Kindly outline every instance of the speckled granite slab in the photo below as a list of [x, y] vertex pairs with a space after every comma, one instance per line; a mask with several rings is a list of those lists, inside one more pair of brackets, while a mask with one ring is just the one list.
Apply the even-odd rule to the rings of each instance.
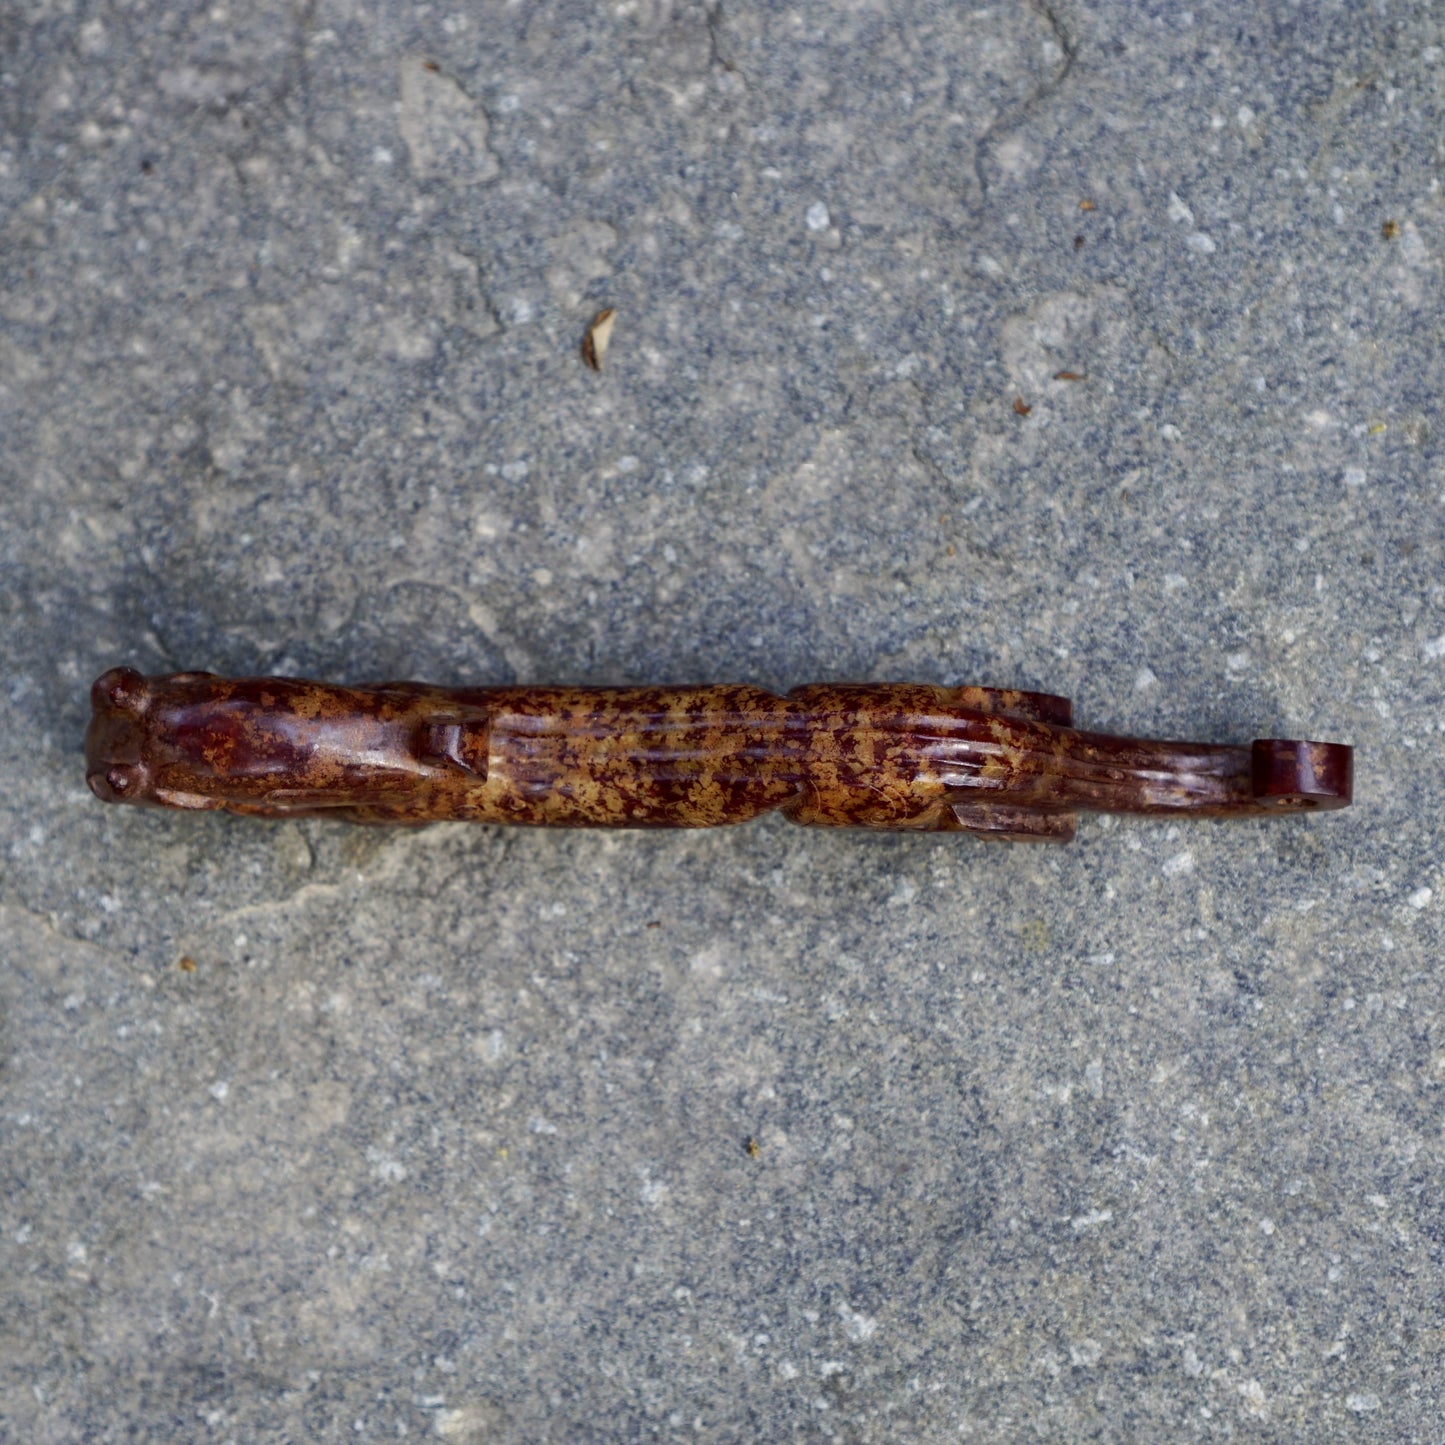
[[[1445, 693], [1445, 464], [1440, 447], [1444, 22], [1433, 4], [1058, 4], [308, 3], [113, 6], [30, 0], [0, 18], [0, 1435], [28, 1442], [433, 1440], [456, 1442], [1343, 1439], [1438, 1443], [1445, 1402], [1442, 937]], [[1356, 807], [1330, 818], [1228, 825], [1085, 819], [1069, 851], [795, 830], [775, 820], [710, 834], [586, 835], [443, 826], [409, 834], [106, 810], [86, 793], [79, 747], [90, 679], [115, 664], [449, 683], [893, 680], [1023, 687], [1069, 695], [1092, 726], [1155, 736], [1333, 738], [1357, 746]], [[600, 372], [578, 350], [603, 307], [618, 313]]]

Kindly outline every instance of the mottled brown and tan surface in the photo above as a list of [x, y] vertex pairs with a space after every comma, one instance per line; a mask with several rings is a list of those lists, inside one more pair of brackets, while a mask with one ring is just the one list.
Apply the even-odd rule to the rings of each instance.
[[[1162, 742], [1085, 733], [1068, 726], [1071, 705], [1056, 696], [914, 684], [807, 685], [781, 696], [753, 686], [447, 689], [411, 682], [352, 687], [288, 678], [227, 679], [200, 672], [148, 678], [118, 667], [95, 681], [86, 744], [88, 785], [100, 800], [284, 818], [318, 815], [369, 823], [465, 822], [575, 827], [713, 827], [745, 823], [773, 810], [799, 825], [956, 832], [1067, 842], [1077, 809], [1210, 816], [1349, 805], [1351, 750], [1338, 744], [1257, 742], [1251, 747]], [[1267, 797], [1257, 784], [1261, 750], [1271, 750]], [[1299, 752], [1320, 764], [1299, 772]]]

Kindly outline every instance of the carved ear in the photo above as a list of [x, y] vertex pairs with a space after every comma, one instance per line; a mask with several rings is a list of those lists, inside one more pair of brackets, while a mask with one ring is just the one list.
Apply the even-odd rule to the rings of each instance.
[[414, 742], [414, 752], [419, 761], [427, 765], [453, 768], [485, 781], [487, 776], [489, 745], [489, 715], [482, 709], [468, 709], [466, 715], [451, 713], [433, 716], [422, 721], [418, 727]]
[[92, 707], [98, 712], [115, 709], [137, 712], [142, 711], [149, 696], [148, 682], [137, 670], [127, 667], [117, 667], [109, 670], [96, 680], [91, 691]]

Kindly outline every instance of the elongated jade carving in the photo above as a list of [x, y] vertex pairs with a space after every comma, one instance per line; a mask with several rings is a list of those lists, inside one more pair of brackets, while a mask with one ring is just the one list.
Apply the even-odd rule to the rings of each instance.
[[1256, 815], [1345, 807], [1351, 800], [1352, 750], [1337, 743], [1267, 740], [1237, 746], [1130, 739], [1074, 729], [1068, 700], [1043, 693], [909, 684], [810, 685], [781, 696], [750, 685], [442, 688], [407, 682], [350, 687], [288, 678], [229, 679], [198, 672], [151, 677], [116, 667], [95, 682], [87, 744], [88, 785], [103, 800], [276, 817], [321, 815], [361, 822], [408, 824], [447, 820], [563, 826], [704, 827], [743, 822], [772, 809], [803, 825], [973, 832], [1001, 839], [1068, 841], [1079, 810], [1216, 815]]

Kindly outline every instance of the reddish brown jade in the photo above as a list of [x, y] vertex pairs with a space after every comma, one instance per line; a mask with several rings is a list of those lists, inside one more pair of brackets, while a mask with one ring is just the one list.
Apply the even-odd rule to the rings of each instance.
[[881, 684], [804, 686], [782, 696], [748, 685], [604, 688], [552, 687], [442, 688], [407, 682], [350, 687], [286, 678], [228, 679], [197, 672], [152, 677], [116, 667], [95, 682], [87, 744], [88, 785], [103, 800], [276, 817], [319, 815], [370, 823], [414, 824], [442, 819], [564, 826], [701, 827], [740, 823], [773, 809], [803, 825], [974, 832], [999, 838], [1068, 841], [1079, 809], [1153, 814], [1256, 815], [1345, 807], [1351, 800], [1352, 749], [1337, 743], [1267, 740], [1236, 746], [1123, 738], [1074, 729], [1068, 700], [1050, 695], [969, 687]]

